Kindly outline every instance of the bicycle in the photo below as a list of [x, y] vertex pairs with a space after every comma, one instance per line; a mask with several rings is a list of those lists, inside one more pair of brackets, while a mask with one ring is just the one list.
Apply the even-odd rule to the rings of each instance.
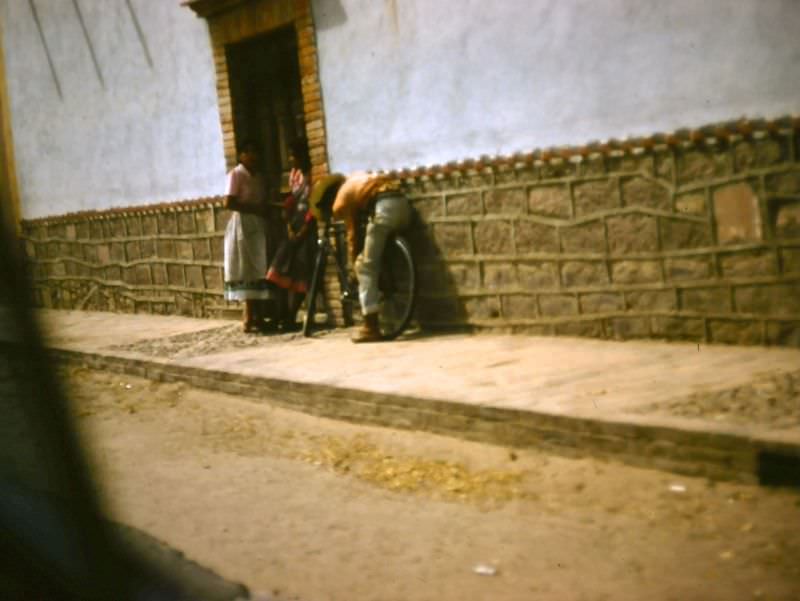
[[[387, 240], [383, 254], [379, 280], [379, 289], [381, 296], [379, 315], [379, 323], [383, 340], [391, 340], [397, 337], [406, 329], [412, 318], [416, 300], [417, 280], [415, 265], [408, 241], [401, 234], [393, 233]], [[318, 245], [311, 282], [306, 301], [306, 312], [303, 322], [303, 336], [310, 337], [315, 326], [318, 295], [322, 292], [328, 256], [333, 254], [341, 293], [340, 298], [343, 308], [345, 325], [352, 325], [353, 308], [359, 306], [357, 282], [348, 279], [347, 255], [344, 234], [341, 227], [333, 231], [334, 225], [329, 214], [324, 221], [323, 235], [318, 239]], [[331, 243], [331, 233], [335, 234], [336, 246]]]

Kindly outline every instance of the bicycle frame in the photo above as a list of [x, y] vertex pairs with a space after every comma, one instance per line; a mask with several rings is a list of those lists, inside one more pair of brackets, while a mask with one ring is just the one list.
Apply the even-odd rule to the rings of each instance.
[[[317, 240], [318, 247], [314, 264], [310, 289], [307, 298], [306, 316], [304, 320], [303, 330], [304, 336], [309, 336], [315, 320], [317, 298], [322, 289], [327, 264], [328, 256], [333, 253], [337, 270], [337, 275], [341, 293], [340, 298], [342, 303], [345, 325], [352, 325], [352, 303], [358, 299], [357, 291], [353, 291], [348, 283], [346, 257], [343, 257], [341, 240], [342, 236], [342, 231], [334, 231], [334, 224], [328, 216], [324, 223], [323, 233]], [[332, 232], [336, 237], [336, 245], [331, 243]]]

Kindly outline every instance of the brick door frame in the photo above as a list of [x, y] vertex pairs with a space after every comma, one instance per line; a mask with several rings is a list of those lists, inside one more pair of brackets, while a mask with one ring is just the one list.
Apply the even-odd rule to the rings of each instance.
[[232, 101], [229, 83], [226, 46], [288, 26], [294, 26], [297, 38], [297, 47], [306, 135], [312, 166], [312, 181], [328, 174], [329, 169], [324, 112], [318, 66], [316, 38], [310, 0], [189, 0], [184, 3], [199, 16], [207, 20], [211, 40], [216, 76], [217, 93], [226, 165], [229, 170], [237, 163]]

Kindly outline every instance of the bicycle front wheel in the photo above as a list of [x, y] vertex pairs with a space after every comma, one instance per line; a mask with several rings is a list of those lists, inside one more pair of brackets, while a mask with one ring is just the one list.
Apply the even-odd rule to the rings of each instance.
[[399, 236], [395, 236], [388, 241], [384, 251], [379, 282], [379, 287], [382, 298], [379, 313], [379, 320], [382, 337], [386, 340], [394, 339], [402, 333], [408, 325], [412, 317], [415, 306], [417, 281], [415, 268], [409, 244], [405, 239]]

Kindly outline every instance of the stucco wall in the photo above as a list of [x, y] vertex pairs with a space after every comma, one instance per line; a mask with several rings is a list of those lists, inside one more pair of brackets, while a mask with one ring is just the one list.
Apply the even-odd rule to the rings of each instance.
[[636, 0], [505, 0], [493, 3], [477, 0], [313, 0], [332, 170], [346, 171], [359, 168], [399, 168], [544, 147], [665, 131], [747, 116], [775, 117], [800, 111], [800, 4], [795, 0], [675, 0], [661, 3]]
[[[176, 1], [129, 0], [79, 0], [78, 5], [100, 69], [98, 75], [75, 6], [68, 0], [35, 1], [35, 6], [56, 74], [54, 79], [29, 2], [21, 0], [1, 0], [7, 79], [23, 218], [32, 218], [75, 211], [168, 201], [218, 194], [224, 184], [224, 161], [212, 59], [206, 23]], [[129, 5], [139, 20], [145, 43], [138, 36]]]

